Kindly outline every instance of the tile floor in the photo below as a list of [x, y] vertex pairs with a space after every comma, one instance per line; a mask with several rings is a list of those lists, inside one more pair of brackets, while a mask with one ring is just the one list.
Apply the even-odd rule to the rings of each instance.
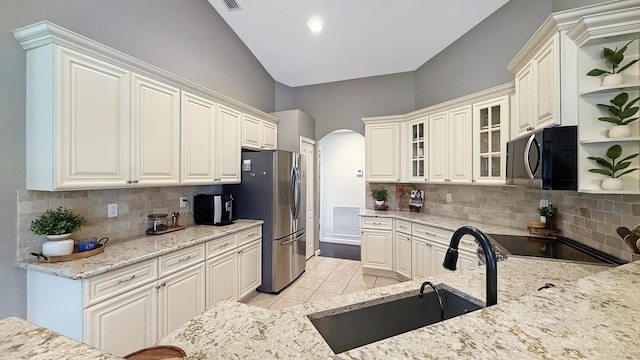
[[279, 309], [297, 305], [307, 302], [311, 302], [350, 293], [367, 290], [376, 287], [386, 286], [400, 282], [399, 280], [362, 274], [360, 261], [326, 257], [315, 256], [307, 260], [305, 272], [293, 283], [286, 288], [278, 295], [274, 294], [260, 293], [244, 302], [248, 304], [270, 309]]

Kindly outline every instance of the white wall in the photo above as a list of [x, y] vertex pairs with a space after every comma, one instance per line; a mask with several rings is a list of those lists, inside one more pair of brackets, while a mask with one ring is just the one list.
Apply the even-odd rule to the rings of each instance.
[[359, 226], [359, 217], [354, 218], [357, 232], [354, 236], [344, 236], [333, 233], [333, 213], [334, 206], [358, 207], [361, 212], [365, 207], [365, 184], [364, 177], [357, 177], [357, 170], [364, 170], [365, 160], [365, 140], [363, 135], [350, 130], [339, 130], [330, 133], [319, 141], [321, 172], [320, 176], [321, 222], [320, 241], [359, 245], [360, 241]]

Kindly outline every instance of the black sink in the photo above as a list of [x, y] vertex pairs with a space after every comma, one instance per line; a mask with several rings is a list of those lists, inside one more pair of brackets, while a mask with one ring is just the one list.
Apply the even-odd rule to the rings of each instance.
[[[381, 300], [380, 299], [354, 305], [335, 311], [328, 311], [307, 315], [327, 343], [336, 354], [422, 327], [442, 321], [439, 303], [436, 293], [432, 290], [424, 293], [424, 298], [418, 298], [417, 290], [397, 295]], [[438, 284], [437, 287], [443, 299], [445, 320], [485, 307], [485, 303], [477, 299], [444, 284]]]

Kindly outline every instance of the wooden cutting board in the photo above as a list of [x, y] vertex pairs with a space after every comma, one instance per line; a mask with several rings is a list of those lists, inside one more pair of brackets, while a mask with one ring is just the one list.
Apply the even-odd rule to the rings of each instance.
[[173, 346], [165, 345], [157, 346], [145, 348], [124, 356], [125, 359], [134, 360], [181, 360], [186, 359], [186, 353], [181, 349], [177, 347]]

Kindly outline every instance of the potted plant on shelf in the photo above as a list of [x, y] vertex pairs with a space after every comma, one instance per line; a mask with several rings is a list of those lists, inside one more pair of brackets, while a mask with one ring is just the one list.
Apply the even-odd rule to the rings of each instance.
[[620, 66], [624, 58], [624, 53], [635, 38], [619, 49], [615, 48], [614, 50], [604, 47], [602, 55], [605, 61], [605, 65], [611, 66], [611, 70], [593, 69], [586, 74], [589, 76], [598, 76], [606, 74], [602, 80], [602, 86], [612, 86], [621, 84], [624, 82], [624, 78], [621, 73], [637, 62], [638, 59], [633, 60], [622, 66]]
[[371, 195], [373, 199], [374, 199], [377, 206], [383, 206], [385, 201], [387, 201], [389, 197], [389, 193], [387, 189], [382, 188], [378, 188], [376, 189], [372, 189], [371, 191]]
[[554, 228], [553, 219], [557, 214], [557, 208], [550, 203], [548, 204], [550, 205], [546, 206], [537, 208], [538, 213], [539, 212], [540, 216], [540, 220], [545, 223], [547, 228], [549, 229], [553, 229]]
[[627, 92], [622, 92], [609, 101], [613, 105], [605, 104], [596, 104], [600, 107], [607, 109], [610, 115], [605, 117], [599, 117], [598, 120], [612, 123], [616, 125], [609, 129], [608, 133], [610, 138], [628, 137], [631, 133], [630, 123], [638, 119], [638, 117], [632, 118], [638, 111], [640, 107], [632, 107], [640, 100], [640, 96], [628, 102], [629, 96]]
[[595, 162], [603, 168], [588, 169], [590, 172], [604, 175], [608, 177], [603, 180], [601, 186], [603, 190], [621, 190], [623, 187], [623, 183], [620, 177], [624, 175], [638, 170], [638, 168], [627, 169], [631, 164], [630, 160], [640, 155], [640, 153], [629, 155], [616, 162], [617, 158], [621, 157], [622, 153], [622, 149], [620, 145], [616, 144], [607, 149], [606, 156], [609, 160], [599, 157], [591, 156], [587, 159], [597, 161]]
[[36, 234], [41, 235], [46, 235], [48, 241], [43, 244], [42, 254], [46, 256], [59, 256], [68, 255], [73, 252], [74, 244], [74, 240], [68, 239], [71, 233], [80, 229], [86, 222], [85, 218], [81, 215], [77, 214], [70, 210], [63, 207], [59, 207], [55, 210], [49, 209], [38, 218], [31, 222], [30, 230]]

